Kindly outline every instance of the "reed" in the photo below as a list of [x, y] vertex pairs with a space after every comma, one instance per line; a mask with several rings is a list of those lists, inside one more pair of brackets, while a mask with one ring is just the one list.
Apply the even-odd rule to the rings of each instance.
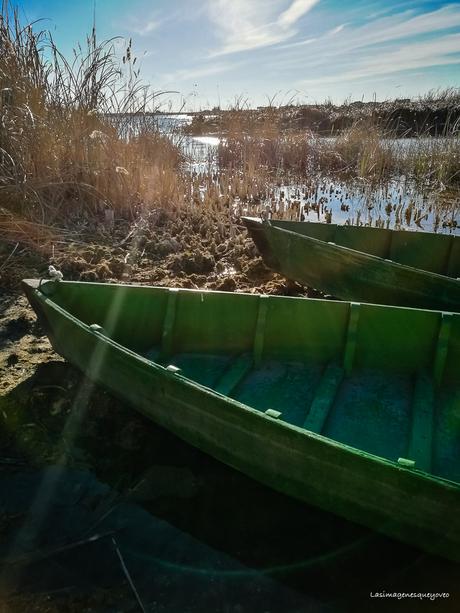
[[428, 184], [435, 189], [445, 186], [456, 187], [460, 181], [459, 161], [460, 149], [459, 121], [449, 124], [444, 135], [436, 139], [429, 135], [429, 128], [416, 137], [399, 139], [396, 132], [389, 128], [384, 129], [370, 120], [358, 121], [334, 137], [320, 138], [309, 130], [283, 129], [275, 115], [266, 125], [259, 122], [252, 124], [239, 120], [227, 127], [228, 132], [219, 145], [218, 158], [220, 167], [233, 172], [237, 170], [251, 174], [254, 169], [262, 169], [266, 172], [296, 174], [299, 178], [310, 172], [332, 173], [341, 178], [355, 177], [379, 183], [401, 175], [408, 176], [424, 187]]
[[246, 100], [241, 97], [237, 98], [232, 108], [226, 110], [214, 109], [210, 111], [204, 111], [195, 117], [189, 129], [193, 134], [212, 133], [227, 133], [230, 125], [238, 114], [240, 125], [249, 126], [256, 124], [264, 124], [269, 118], [285, 130], [310, 130], [322, 136], [337, 135], [359, 123], [371, 123], [384, 131], [390, 131], [398, 137], [410, 137], [425, 134], [432, 136], [446, 136], [460, 116], [460, 88], [449, 87], [444, 89], [432, 90], [425, 94], [412, 99], [399, 99], [367, 102], [346, 100], [341, 104], [334, 104], [329, 100], [322, 103], [307, 104], [281, 104], [275, 106], [275, 97], [269, 100], [269, 105], [252, 110]]
[[82, 215], [103, 219], [104, 209], [113, 209], [116, 215], [134, 216], [143, 203], [165, 206], [180, 201], [183, 192], [177, 173], [182, 157], [178, 147], [144, 120], [158, 107], [159, 97], [143, 85], [136, 69], [130, 40], [126, 45], [122, 59], [118, 59], [114, 40], [97, 44], [95, 31], [87, 38], [86, 47], [77, 48], [71, 63], [58, 50], [50, 34], [21, 24], [17, 12], [4, 1], [0, 18], [0, 193], [3, 207], [25, 218], [42, 223], [66, 222]]

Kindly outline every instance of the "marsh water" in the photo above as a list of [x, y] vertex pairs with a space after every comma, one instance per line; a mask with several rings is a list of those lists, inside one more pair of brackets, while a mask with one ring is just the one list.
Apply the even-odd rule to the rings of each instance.
[[[261, 212], [269, 209], [274, 216], [283, 216], [288, 209], [295, 208], [292, 217], [301, 220], [357, 225], [366, 225], [395, 229], [460, 234], [460, 189], [447, 189], [444, 185], [421, 184], [414, 181], [410, 176], [400, 175], [384, 181], [372, 181], [358, 178], [352, 180], [315, 171], [304, 178], [293, 177], [288, 180], [278, 178], [265, 186], [265, 192], [259, 207]], [[163, 133], [169, 136], [181, 149], [185, 157], [184, 169], [196, 177], [205, 179], [212, 175], [219, 182], [218, 148], [223, 139], [215, 135], [205, 135], [195, 136], [184, 133], [183, 128], [191, 124], [193, 116], [185, 114], [162, 114], [151, 116], [150, 121]], [[421, 147], [444, 148], [446, 138], [390, 138], [384, 141], [385, 146], [396, 151], [409, 151]], [[236, 198], [235, 205], [246, 213], [254, 212], [254, 207], [245, 208], [246, 203]], [[322, 142], [335, 141], [334, 137], [313, 137]], [[130, 130], [135, 133], [137, 124], [130, 124]]]
[[[367, 225], [395, 229], [460, 234], [460, 192], [445, 189], [442, 185], [435, 188], [429, 184], [421, 185], [405, 175], [394, 177], [386, 181], [374, 182], [365, 179], [345, 180], [316, 172], [302, 180], [279, 181], [267, 186], [265, 196], [260, 206], [261, 211], [268, 207], [276, 217], [295, 206], [298, 219], [356, 225]], [[214, 135], [192, 136], [183, 134], [180, 128], [191, 123], [192, 117], [188, 115], [161, 116], [158, 124], [160, 129], [171, 136], [181, 147], [186, 157], [186, 169], [195, 175], [219, 174], [217, 149], [222, 139]], [[429, 145], [435, 148], [444, 146], [444, 139], [440, 138], [400, 139], [389, 139], [384, 143], [390, 148], [408, 150]], [[330, 141], [335, 139], [316, 137], [320, 140]], [[237, 200], [236, 205], [242, 204]]]

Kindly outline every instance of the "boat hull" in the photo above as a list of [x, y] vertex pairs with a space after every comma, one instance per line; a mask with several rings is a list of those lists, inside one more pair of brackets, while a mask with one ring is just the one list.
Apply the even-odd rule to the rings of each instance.
[[250, 218], [244, 218], [244, 222], [267, 266], [296, 282], [316, 288], [324, 293], [346, 300], [352, 300], [378, 304], [387, 304], [439, 310], [460, 311], [460, 280], [406, 265], [384, 258], [298, 233], [276, 225]]
[[24, 282], [24, 289], [56, 351], [82, 371], [94, 382], [102, 385], [156, 423], [215, 458], [278, 491], [326, 510], [395, 538], [456, 561], [460, 561], [460, 521], [459, 517], [460, 489], [457, 484], [402, 467], [273, 418], [151, 362], [106, 337], [101, 330], [83, 324], [38, 291], [36, 283]]

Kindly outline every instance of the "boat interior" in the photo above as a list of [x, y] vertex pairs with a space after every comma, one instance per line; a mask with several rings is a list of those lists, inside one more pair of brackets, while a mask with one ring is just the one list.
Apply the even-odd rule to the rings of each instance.
[[455, 278], [460, 278], [460, 236], [437, 233], [415, 232], [400, 230], [392, 230], [381, 228], [352, 226], [309, 222], [302, 222], [271, 220], [271, 225], [278, 228], [294, 232], [326, 242], [331, 242], [335, 244], [416, 268]]
[[72, 282], [44, 283], [42, 290], [54, 302], [87, 325], [99, 324], [109, 338], [157, 364], [177, 367], [181, 375], [282, 421], [396, 462], [401, 458], [415, 463], [415, 468], [454, 481], [460, 481], [460, 314], [344, 302], [206, 291]]

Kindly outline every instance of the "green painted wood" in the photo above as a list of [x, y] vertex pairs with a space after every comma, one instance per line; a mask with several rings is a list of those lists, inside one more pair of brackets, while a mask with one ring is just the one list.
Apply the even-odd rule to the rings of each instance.
[[[390, 258], [392, 233], [378, 228], [362, 227], [360, 232], [356, 232], [354, 226], [344, 226], [336, 225], [334, 232], [334, 243], [340, 246], [365, 252], [369, 254], [384, 258]], [[294, 233], [297, 230], [293, 229]]]
[[418, 469], [428, 472], [431, 470], [432, 460], [433, 436], [434, 410], [434, 384], [432, 379], [425, 373], [419, 373], [415, 381], [412, 411], [412, 425], [407, 454], [407, 458], [413, 460]]
[[180, 292], [177, 300], [174, 330], [174, 346], [183, 352], [226, 353], [232, 355], [253, 351], [254, 335], [258, 313], [258, 295], [251, 296], [227, 292], [227, 299], [222, 301], [222, 293], [218, 292], [196, 291]]
[[310, 301], [307, 316], [304, 301], [295, 299], [274, 301], [271, 297], [268, 302], [268, 310], [264, 330], [264, 355], [276, 359], [288, 355], [293, 359], [302, 361], [307, 357], [313, 357], [316, 363], [323, 364], [333, 360], [342, 352], [349, 316], [349, 305], [343, 302], [323, 301]]
[[391, 232], [392, 236], [391, 248], [389, 258], [397, 263], [433, 273], [444, 274], [446, 260], [451, 250], [452, 241], [456, 238], [448, 235], [433, 233], [423, 233], [400, 230], [387, 230], [387, 232]]
[[308, 409], [310, 405], [323, 370], [323, 364], [318, 364], [310, 361], [306, 362], [280, 357], [267, 359], [265, 356], [262, 363], [254, 367], [236, 389], [232, 397], [239, 401], [261, 411], [265, 411], [269, 408], [282, 412], [284, 420], [296, 426], [302, 426]]
[[[321, 377], [325, 363], [343, 364], [352, 310], [347, 303], [272, 296], [261, 299], [256, 295], [178, 290], [173, 330], [173, 354], [168, 362], [182, 370], [173, 372], [143, 356], [161, 344], [170, 296], [168, 289], [73, 282], [59, 282], [50, 296], [37, 289], [38, 282], [24, 282], [24, 289], [55, 349], [92, 379], [160, 425], [205, 452], [277, 490], [432, 552], [460, 562], [460, 462], [458, 448], [460, 405], [460, 314], [453, 313], [441, 386], [432, 386], [420, 378], [414, 395], [413, 382], [415, 374], [433, 369], [433, 354], [439, 338], [442, 316], [440, 312], [360, 304], [351, 371], [333, 384], [332, 367]], [[244, 354], [252, 355], [256, 347], [259, 358], [235, 390], [235, 399], [217, 392], [227, 373], [236, 373], [235, 357]], [[397, 458], [409, 458], [407, 444], [410, 439], [414, 456], [426, 457], [430, 391], [433, 395], [432, 463], [428, 472], [398, 464]], [[331, 405], [321, 435], [302, 428], [306, 407]], [[111, 330], [110, 336], [91, 331], [92, 323]], [[267, 408], [282, 413], [278, 420], [264, 414]], [[262, 340], [256, 340], [258, 319]]]
[[393, 309], [389, 308], [383, 309], [378, 305], [367, 304], [361, 303], [359, 324], [357, 332], [357, 349], [355, 353], [354, 364], [355, 369], [383, 369], [397, 373], [413, 373], [424, 369], [428, 370], [432, 369], [434, 350], [438, 337], [441, 318], [440, 312], [417, 309], [408, 310], [403, 308]]
[[264, 349], [264, 341], [265, 329], [268, 307], [268, 296], [263, 296], [263, 295], [259, 297], [259, 303], [258, 314], [254, 337], [254, 362], [256, 365], [260, 364], [262, 357]]
[[320, 434], [322, 433], [328, 415], [332, 407], [340, 385], [344, 376], [344, 370], [336, 364], [332, 363], [327, 365], [322, 376], [303, 426], [307, 430]]
[[162, 361], [163, 365], [170, 363], [180, 368], [182, 374], [186, 377], [202, 385], [209, 387], [215, 387], [216, 382], [221, 378], [231, 362], [231, 356], [222, 353], [218, 354], [203, 352], [182, 352], [180, 351], [170, 356], [167, 361]]
[[160, 359], [160, 349], [157, 347], [152, 347], [147, 351], [143, 354], [145, 358], [152, 362], [158, 362]]
[[249, 355], [241, 355], [231, 363], [230, 367], [228, 368], [214, 386], [215, 391], [228, 396], [232, 395], [232, 393], [250, 371], [254, 362], [253, 357]]
[[460, 252], [460, 237], [422, 232], [397, 231], [374, 228], [337, 226], [332, 224], [315, 224], [308, 222], [293, 222], [273, 221], [269, 224], [253, 218], [242, 218], [267, 266], [291, 279], [342, 299], [382, 304], [392, 304], [412, 307], [456, 311], [460, 310]]
[[176, 309], [178, 294], [177, 290], [174, 288], [169, 288], [168, 293], [168, 299], [164, 322], [162, 335], [161, 354], [161, 359], [165, 359], [171, 355], [173, 351], [173, 342], [174, 338], [173, 336], [176, 313]]
[[455, 276], [452, 274], [454, 261], [455, 253], [454, 247], [455, 243], [454, 236], [451, 236], [450, 239], [445, 257], [445, 262], [439, 272], [447, 276]]
[[343, 363], [345, 371], [348, 375], [352, 371], [353, 367], [356, 349], [358, 327], [360, 316], [360, 304], [351, 302], [350, 305], [350, 311], [347, 335]]
[[279, 419], [282, 417], [282, 413], [273, 409], [268, 409], [265, 411], [265, 415], [274, 419]]
[[435, 382], [439, 385], [442, 381], [447, 360], [448, 351], [453, 319], [452, 313], [443, 312], [437, 342], [434, 362], [433, 373]]
[[452, 237], [451, 249], [447, 266], [447, 270], [444, 272], [449, 276], [455, 278], [460, 278], [460, 242], [457, 237]]
[[459, 456], [460, 406], [460, 389], [455, 385], [446, 384], [435, 389], [435, 407], [433, 437], [433, 451], [432, 474], [439, 475], [441, 474], [452, 481], [460, 482], [460, 465], [458, 461]]

